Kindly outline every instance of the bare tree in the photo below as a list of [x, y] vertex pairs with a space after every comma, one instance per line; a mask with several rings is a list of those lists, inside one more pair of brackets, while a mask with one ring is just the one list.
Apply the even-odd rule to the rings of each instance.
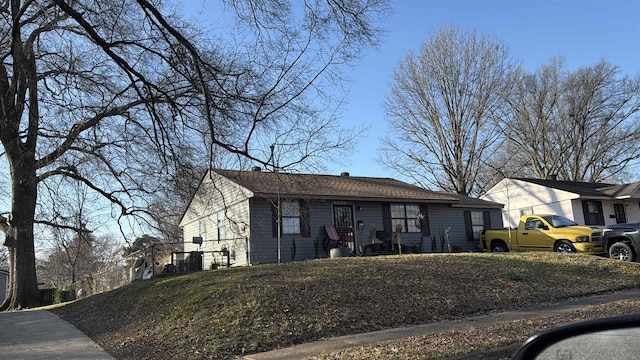
[[7, 248], [0, 248], [0, 269], [5, 270], [9, 268], [8, 253], [6, 249]]
[[[230, 34], [208, 38], [188, 26], [159, 3], [145, 0], [116, 0], [46, 1], [6, 0], [0, 4], [0, 104], [0, 139], [4, 150], [0, 155], [10, 177], [11, 210], [0, 212], [0, 226], [8, 248], [12, 274], [9, 296], [0, 309], [14, 309], [35, 306], [38, 300], [35, 266], [34, 223], [63, 229], [69, 226], [48, 215], [49, 200], [56, 198], [54, 182], [61, 178], [80, 183], [112, 204], [112, 212], [121, 224], [130, 216], [149, 221], [148, 205], [167, 176], [176, 175], [176, 149], [202, 146], [196, 139], [206, 139], [207, 150], [200, 152], [211, 157], [220, 150], [265, 165], [269, 158], [261, 156], [260, 148], [284, 130], [296, 129], [298, 138], [308, 149], [303, 155], [313, 155], [317, 145], [329, 146], [329, 151], [341, 148], [342, 140], [330, 134], [336, 132], [331, 112], [342, 99], [332, 98], [325, 90], [332, 80], [341, 80], [338, 71], [341, 65], [357, 59], [364, 48], [377, 42], [376, 17], [387, 9], [386, 0], [340, 0], [305, 2], [295, 9], [296, 2], [247, 0], [227, 2], [238, 20]], [[309, 128], [322, 130], [306, 137]], [[224, 37], [236, 33], [237, 39]]]
[[392, 130], [392, 135], [384, 139], [383, 160], [385, 165], [427, 187], [433, 187], [466, 195], [475, 193], [478, 185], [477, 178], [482, 169], [484, 159], [494, 150], [499, 134], [496, 124], [497, 118], [502, 116], [503, 96], [507, 77], [512, 68], [505, 46], [494, 38], [464, 31], [456, 27], [442, 28], [423, 44], [419, 54], [410, 53], [403, 59], [395, 70], [390, 92], [384, 104]]
[[543, 66], [534, 73], [530, 74], [520, 68], [512, 74], [510, 91], [506, 93], [507, 102], [511, 111], [500, 121], [504, 137], [508, 139], [497, 153], [501, 155], [488, 160], [501, 175], [498, 181], [507, 176], [531, 176], [544, 178], [548, 175], [558, 173], [559, 169], [566, 166], [559, 155], [563, 147], [562, 117], [560, 104], [562, 96], [563, 59], [553, 59], [551, 64]]
[[[50, 198], [46, 201], [49, 206], [42, 212], [37, 215], [41, 222], [58, 225], [46, 229], [50, 238], [50, 250], [46, 261], [42, 262], [38, 272], [39, 282], [44, 282], [54, 286], [74, 290], [78, 290], [83, 287], [82, 281], [93, 277], [93, 267], [99, 263], [94, 250], [96, 238], [89, 229], [99, 227], [93, 220], [97, 217], [92, 214], [101, 210], [93, 206], [100, 203], [97, 194], [92, 193], [84, 184], [70, 181], [62, 177], [46, 183], [51, 187], [42, 193]], [[89, 288], [88, 283], [83, 286]]]
[[68, 238], [60, 238], [68, 234], [59, 234], [56, 246], [49, 251], [45, 259], [39, 260], [37, 270], [39, 282], [60, 289], [73, 291], [74, 295], [83, 294], [82, 296], [90, 295], [109, 290], [122, 285], [127, 281], [127, 272], [122, 257], [121, 247], [114, 237], [108, 235], [96, 237], [90, 234]]
[[620, 77], [618, 68], [603, 60], [592, 66], [584, 67], [569, 75], [566, 80], [563, 106], [566, 119], [564, 130], [567, 136], [567, 143], [569, 150], [562, 153], [566, 166], [560, 173], [565, 179], [577, 181], [599, 181], [610, 180], [625, 172], [628, 165], [637, 164], [640, 159], [640, 73], [634, 78]]
[[638, 162], [640, 158], [640, 122], [637, 117], [640, 110], [640, 77], [632, 78], [619, 76], [619, 69], [603, 60], [594, 65], [581, 68], [573, 72], [565, 70], [561, 60], [553, 59], [551, 64], [543, 66], [531, 75], [520, 71], [514, 78], [512, 91], [508, 101], [512, 116], [506, 117], [502, 127], [512, 154], [501, 166], [505, 168], [521, 169], [520, 176], [531, 175], [543, 178], [553, 174], [564, 180], [581, 181], [611, 181], [624, 176], [627, 166]]
[[93, 260], [91, 263], [91, 273], [89, 287], [89, 295], [107, 291], [123, 285], [129, 282], [128, 274], [126, 266], [122, 258], [121, 245], [113, 235], [106, 235], [98, 236], [94, 239], [93, 246]]

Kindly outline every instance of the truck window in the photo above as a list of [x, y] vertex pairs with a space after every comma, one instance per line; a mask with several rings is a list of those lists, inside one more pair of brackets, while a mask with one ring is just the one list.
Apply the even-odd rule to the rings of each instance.
[[570, 226], [574, 226], [578, 225], [578, 224], [564, 217], [556, 215], [551, 215], [547, 216], [544, 216], [544, 219], [552, 226], [556, 228], [558, 228]]
[[535, 218], [528, 218], [525, 223], [525, 230], [538, 230], [541, 224], [542, 224], [540, 220]]

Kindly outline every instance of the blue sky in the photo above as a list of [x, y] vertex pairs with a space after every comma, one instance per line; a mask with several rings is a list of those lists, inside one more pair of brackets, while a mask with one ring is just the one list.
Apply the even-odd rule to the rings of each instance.
[[552, 57], [563, 56], [567, 69], [573, 70], [583, 66], [594, 64], [603, 58], [620, 68], [622, 74], [633, 76], [640, 72], [640, 0], [584, 1], [571, 0], [503, 1], [398, 1], [394, 5], [394, 13], [387, 19], [386, 26], [388, 33], [378, 51], [370, 51], [350, 74], [352, 82], [342, 121], [347, 125], [370, 124], [371, 128], [358, 142], [359, 146], [353, 153], [350, 164], [330, 166], [330, 173], [334, 175], [346, 170], [353, 176], [371, 176], [390, 177], [407, 180], [380, 165], [376, 160], [379, 139], [389, 132], [382, 104], [388, 92], [394, 68], [409, 51], [417, 52], [429, 35], [443, 26], [455, 25], [465, 30], [476, 30], [482, 34], [491, 35], [506, 44], [512, 57], [521, 63], [526, 70], [532, 71], [542, 65], [547, 64]]

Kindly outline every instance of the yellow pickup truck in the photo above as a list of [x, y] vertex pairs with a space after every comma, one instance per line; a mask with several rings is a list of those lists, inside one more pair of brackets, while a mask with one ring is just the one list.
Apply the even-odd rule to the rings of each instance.
[[602, 230], [580, 225], [564, 217], [557, 215], [526, 215], [521, 218], [517, 229], [483, 230], [480, 235], [480, 248], [485, 251], [497, 252], [518, 251], [544, 251], [567, 252], [577, 252], [589, 254], [603, 254], [602, 244]]

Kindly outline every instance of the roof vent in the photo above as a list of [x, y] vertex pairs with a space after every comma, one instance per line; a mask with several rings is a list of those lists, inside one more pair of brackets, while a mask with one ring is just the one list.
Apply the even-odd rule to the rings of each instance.
[[254, 166], [250, 169], [253, 171], [258, 171], [258, 172], [262, 170], [261, 167], [257, 166]]
[[349, 172], [343, 172], [339, 175], [345, 177], [346, 177], [350, 176]]

